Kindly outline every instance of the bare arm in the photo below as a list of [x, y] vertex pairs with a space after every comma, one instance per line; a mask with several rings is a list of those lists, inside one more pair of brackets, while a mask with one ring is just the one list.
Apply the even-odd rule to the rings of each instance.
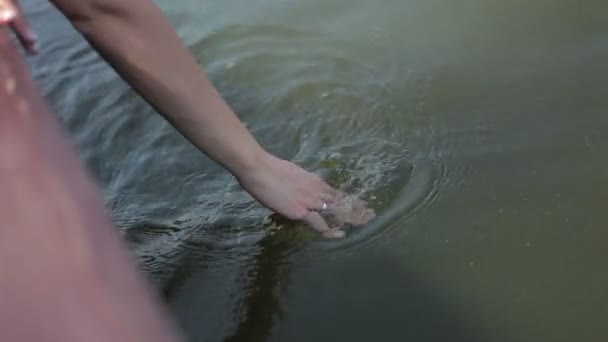
[[167, 19], [152, 0], [51, 0], [92, 45], [137, 92], [199, 149], [231, 172], [251, 195], [268, 208], [291, 219], [305, 220], [318, 230], [335, 237], [342, 237], [344, 232], [331, 232], [325, 221], [313, 210], [328, 207], [327, 203], [335, 201], [337, 192], [316, 175], [288, 161], [282, 160], [266, 152], [257, 142], [220, 95], [189, 51], [182, 43]]
[[198, 148], [237, 176], [252, 169], [265, 153], [217, 91], [195, 59], [182, 43], [173, 28], [158, 7], [150, 0], [52, 0], [55, 4], [90, 43], [136, 91]]

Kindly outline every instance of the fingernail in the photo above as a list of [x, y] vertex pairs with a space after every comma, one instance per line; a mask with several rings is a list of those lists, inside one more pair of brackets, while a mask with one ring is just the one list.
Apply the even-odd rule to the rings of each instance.
[[39, 49], [38, 35], [30, 28], [28, 27], [25, 31], [24, 33], [26, 38], [28, 42], [29, 49], [31, 53], [38, 53]]
[[36, 32], [32, 29], [29, 27], [27, 27], [24, 32], [26, 37], [29, 41], [33, 43], [37, 43], [38, 39], [38, 36]]

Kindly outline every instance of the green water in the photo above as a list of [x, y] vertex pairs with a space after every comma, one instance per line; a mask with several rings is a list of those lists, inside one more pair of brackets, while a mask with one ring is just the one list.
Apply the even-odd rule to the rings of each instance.
[[602, 342], [608, 340], [608, 275], [602, 271], [608, 256], [605, 252], [608, 154], [608, 4], [599, 0], [506, 1], [390, 0], [287, 0], [159, 1], [180, 34], [254, 135], [272, 152], [298, 162], [370, 200], [379, 216], [366, 227], [348, 231], [344, 241], [321, 241], [303, 226], [277, 221], [241, 190], [231, 176], [202, 156], [129, 89], [45, 1], [23, 1], [42, 38], [44, 55], [31, 59], [37, 80], [79, 147], [81, 155], [99, 181], [118, 226], [149, 277], [161, 291], [191, 341], [467, 341]]

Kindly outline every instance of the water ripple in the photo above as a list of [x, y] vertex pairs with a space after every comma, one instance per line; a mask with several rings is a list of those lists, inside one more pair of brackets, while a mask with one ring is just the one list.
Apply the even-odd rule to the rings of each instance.
[[[273, 225], [277, 241], [291, 239], [294, 243], [306, 241], [311, 249], [334, 256], [343, 253], [351, 253], [364, 246], [369, 246], [391, 236], [393, 230], [402, 229], [408, 220], [432, 204], [443, 186], [458, 186], [461, 170], [448, 170], [442, 162], [445, 145], [440, 140], [445, 128], [439, 123], [430, 121], [426, 102], [429, 95], [428, 80], [425, 76], [385, 65], [376, 65], [370, 60], [355, 58], [357, 46], [345, 41], [331, 41], [314, 33], [274, 27], [251, 27], [235, 26], [216, 32], [192, 48], [199, 52], [201, 63], [207, 61], [212, 74], [219, 82], [223, 91], [249, 124], [250, 129], [272, 150], [318, 172], [332, 184], [364, 198], [377, 210], [379, 217], [365, 227], [350, 229], [346, 239], [335, 241], [321, 240], [302, 225], [284, 222]], [[286, 153], [285, 141], [293, 142], [291, 150]]]
[[[349, 229], [347, 238], [337, 241], [322, 240], [303, 225], [279, 221], [240, 188], [234, 178], [203, 157], [117, 78], [107, 76], [91, 87], [89, 95], [78, 99], [78, 108], [65, 113], [66, 123], [83, 149], [83, 156], [104, 185], [106, 200], [118, 225], [145, 269], [161, 282], [167, 282], [191, 268], [231, 264], [245, 264], [259, 251], [261, 240], [269, 247], [281, 245], [282, 257], [294, 254], [304, 246], [327, 257], [348, 254], [388, 239], [434, 202], [443, 187], [458, 186], [463, 170], [447, 168], [443, 162], [453, 137], [441, 122], [433, 121], [428, 97], [432, 95], [432, 80], [423, 74], [376, 62], [357, 52], [363, 48], [348, 41], [329, 39], [314, 32], [267, 26], [233, 26], [217, 31], [193, 46], [192, 50], [206, 68], [224, 95], [260, 141], [272, 152], [319, 173], [333, 185], [366, 199], [379, 215], [365, 227]], [[69, 59], [94, 63], [95, 58], [79, 47], [70, 50]], [[61, 81], [50, 87], [53, 93], [73, 78], [64, 67]]]

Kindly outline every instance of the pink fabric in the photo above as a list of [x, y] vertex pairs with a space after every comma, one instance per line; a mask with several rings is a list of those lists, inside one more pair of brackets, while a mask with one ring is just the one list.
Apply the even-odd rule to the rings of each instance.
[[166, 312], [135, 267], [103, 207], [100, 195], [56, 121], [41, 98], [7, 33], [4, 29], [0, 34], [0, 341], [59, 341], [63, 342], [128, 341], [164, 342], [181, 340]]

